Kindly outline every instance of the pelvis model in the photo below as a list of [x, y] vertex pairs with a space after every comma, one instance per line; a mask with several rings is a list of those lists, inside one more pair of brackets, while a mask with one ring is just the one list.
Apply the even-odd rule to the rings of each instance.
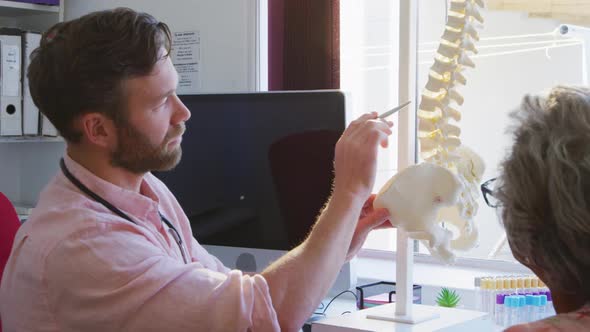
[[[461, 106], [464, 101], [456, 86], [466, 84], [466, 79], [461, 72], [467, 67], [476, 67], [468, 55], [477, 53], [474, 43], [480, 39], [475, 25], [484, 23], [479, 11], [483, 6], [483, 0], [452, 0], [449, 10], [447, 23], [435, 57], [435, 63], [430, 69], [428, 82], [422, 94], [418, 112], [418, 136], [420, 144], [420, 154], [424, 162], [404, 169], [391, 178], [380, 191], [374, 202], [375, 208], [388, 208], [393, 225], [406, 231], [409, 237], [421, 240], [428, 248], [433, 256], [437, 257], [448, 263], [453, 263], [455, 256], [452, 250], [468, 250], [477, 245], [478, 232], [473, 220], [478, 208], [476, 201], [479, 195], [479, 184], [485, 168], [483, 161], [475, 152], [461, 143], [459, 124], [462, 116], [455, 105]], [[453, 235], [448, 226], [456, 227], [457, 235]]]

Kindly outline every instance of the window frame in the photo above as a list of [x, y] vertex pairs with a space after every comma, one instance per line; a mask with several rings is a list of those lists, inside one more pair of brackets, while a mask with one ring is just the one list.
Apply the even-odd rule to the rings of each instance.
[[[414, 20], [417, 26], [415, 31], [411, 31], [411, 39], [408, 45], [401, 45], [402, 40], [401, 36], [397, 41], [400, 45], [398, 57], [401, 66], [409, 63], [410, 73], [403, 73], [401, 69], [399, 75], [403, 75], [400, 80], [409, 82], [405, 87], [400, 84], [398, 96], [409, 95], [411, 100], [416, 101], [405, 111], [400, 112], [397, 123], [398, 129], [397, 145], [398, 151], [397, 169], [402, 170], [408, 167], [419, 163], [417, 129], [417, 112], [421, 89], [418, 85], [418, 64], [419, 36], [416, 32], [420, 25], [419, 11], [418, 7]], [[488, 258], [470, 258], [457, 256], [454, 266], [505, 271], [519, 273], [530, 273], [529, 269], [515, 260], [507, 260]], [[393, 261], [399, 258], [396, 249], [392, 251], [362, 248], [358, 257], [384, 259]], [[419, 240], [413, 240], [414, 262], [445, 265], [428, 254], [419, 253]], [[394, 248], [399, 248], [398, 244], [394, 242]], [[505, 236], [504, 229], [500, 235]], [[406, 100], [399, 100], [400, 104]]]

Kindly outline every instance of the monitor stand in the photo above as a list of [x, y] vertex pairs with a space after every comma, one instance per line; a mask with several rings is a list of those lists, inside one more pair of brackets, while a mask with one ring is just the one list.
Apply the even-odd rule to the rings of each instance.
[[[231, 269], [238, 269], [244, 272], [262, 272], [265, 268], [285, 254], [288, 251], [250, 248], [233, 247], [210, 245], [202, 245], [211, 255], [216, 257], [227, 267]], [[334, 283], [326, 296], [334, 296], [343, 291], [353, 289], [357, 283], [357, 279], [355, 267], [356, 263], [356, 259], [354, 259], [343, 265]], [[305, 273], [305, 271], [300, 272]]]

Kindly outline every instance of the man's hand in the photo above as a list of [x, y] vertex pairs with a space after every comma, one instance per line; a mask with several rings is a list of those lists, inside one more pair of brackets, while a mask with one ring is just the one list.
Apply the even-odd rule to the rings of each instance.
[[364, 243], [370, 231], [374, 229], [392, 228], [393, 227], [390, 221], [390, 215], [388, 209], [373, 209], [373, 202], [375, 198], [375, 195], [371, 195], [363, 207], [347, 254], [346, 261], [348, 261], [356, 255]]
[[367, 200], [373, 189], [375, 179], [377, 164], [377, 155], [379, 146], [388, 147], [388, 136], [392, 134], [391, 128], [393, 123], [377, 119], [378, 114], [374, 112], [363, 115], [349, 125], [337, 143], [335, 150], [335, 166], [334, 197], [345, 196], [353, 197], [361, 202]]

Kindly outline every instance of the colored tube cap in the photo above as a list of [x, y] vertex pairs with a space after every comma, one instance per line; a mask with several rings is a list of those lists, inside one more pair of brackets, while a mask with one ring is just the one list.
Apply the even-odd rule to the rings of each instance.
[[526, 305], [530, 305], [529, 306], [533, 304], [533, 295], [529, 294], [528, 293], [525, 297], [525, 301]]
[[540, 295], [540, 305], [543, 306], [547, 305], [547, 296], [545, 295]]

